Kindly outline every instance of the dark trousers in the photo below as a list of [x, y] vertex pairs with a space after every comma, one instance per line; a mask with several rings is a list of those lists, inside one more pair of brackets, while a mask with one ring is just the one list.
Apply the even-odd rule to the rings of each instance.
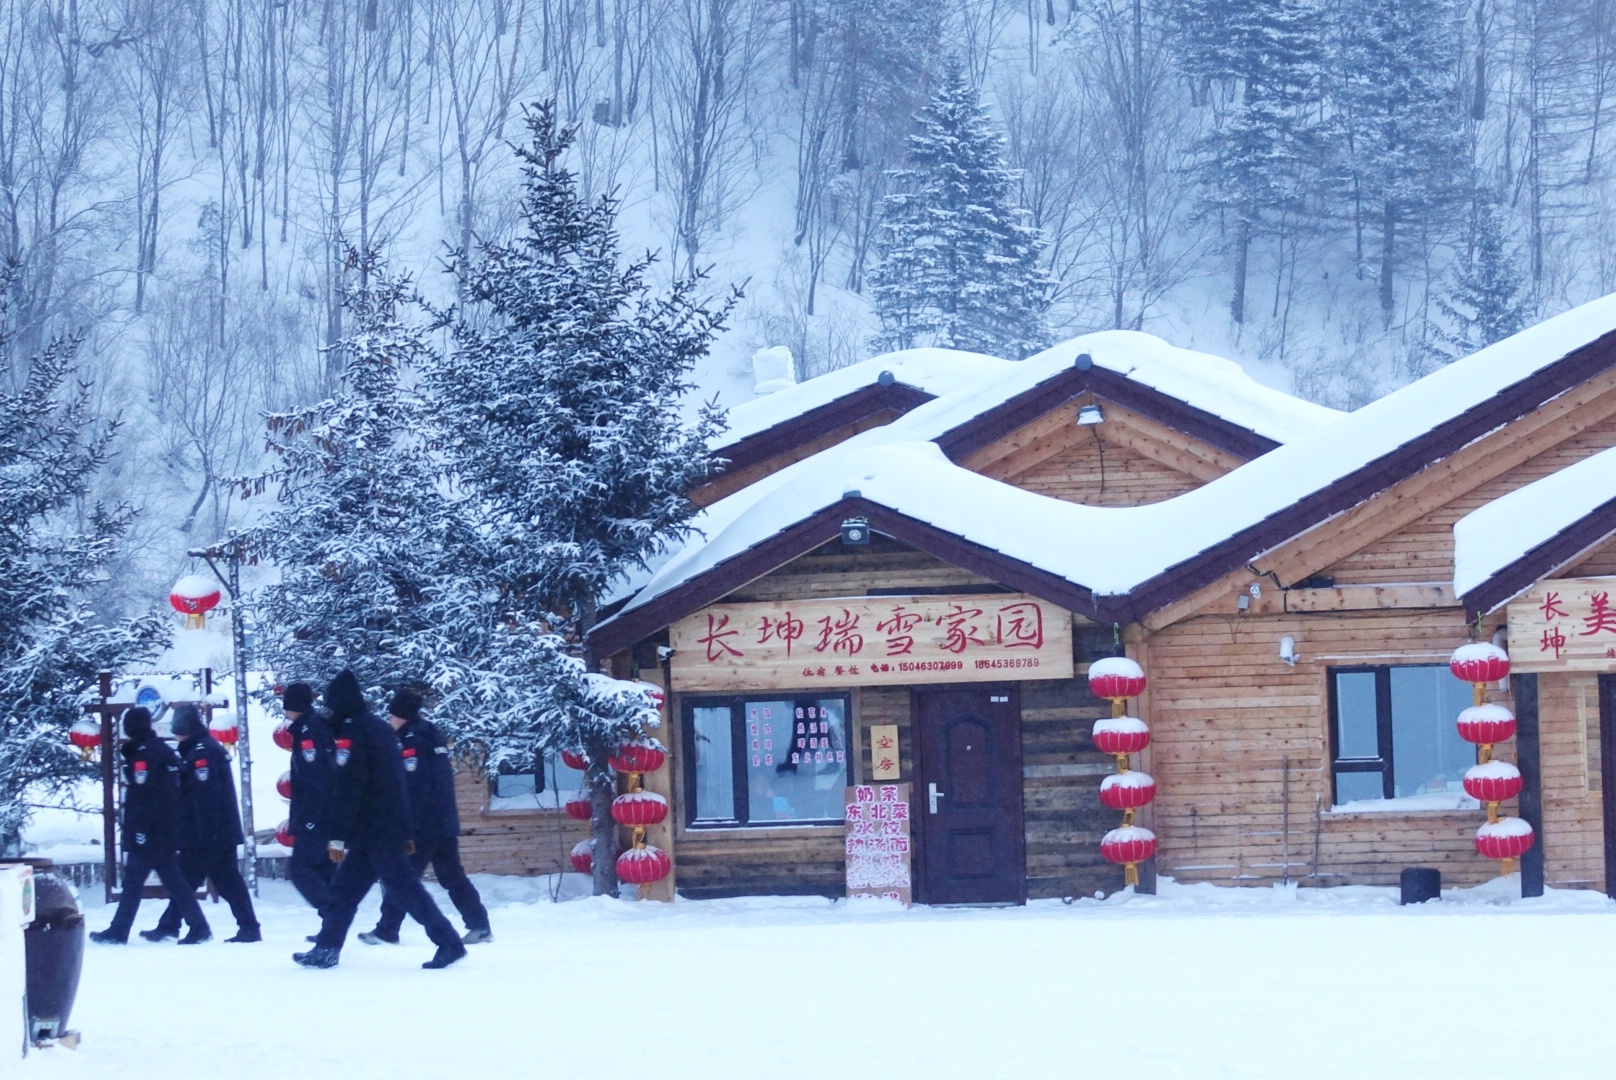
[[424, 888], [404, 852], [400, 850], [387, 852], [358, 850], [350, 851], [338, 867], [332, 882], [330, 906], [322, 913], [322, 926], [316, 941], [317, 947], [340, 949], [344, 943], [359, 904], [378, 880], [407, 913], [423, 926], [432, 942], [441, 947], [458, 944], [459, 937]]
[[[181, 873], [194, 889], [200, 887], [206, 879], [211, 879], [218, 894], [229, 906], [240, 930], [258, 931], [259, 927], [246, 883], [241, 874], [235, 845], [198, 849], [181, 849], [178, 861]], [[157, 929], [168, 932], [178, 931], [182, 916], [173, 898], [158, 922]]]
[[303, 833], [298, 836], [289, 857], [288, 876], [294, 886], [311, 906], [323, 916], [331, 903], [331, 885], [338, 866], [328, 859], [327, 839], [323, 834]]
[[[449, 837], [436, 840], [418, 842], [415, 852], [407, 857], [417, 879], [431, 866], [439, 884], [446, 890], [469, 930], [490, 930], [489, 916], [474, 885], [470, 881], [461, 864], [458, 849], [458, 838]], [[381, 915], [375, 930], [378, 935], [387, 939], [397, 939], [406, 912], [393, 898], [391, 892], [384, 892]]]
[[152, 851], [142, 848], [132, 848], [127, 854], [121, 899], [107, 932], [121, 939], [127, 938], [141, 902], [143, 888], [149, 874], [155, 870], [173, 905], [177, 906], [179, 917], [195, 931], [208, 931], [208, 925], [190, 885], [182, 873], [174, 853], [170, 851]]

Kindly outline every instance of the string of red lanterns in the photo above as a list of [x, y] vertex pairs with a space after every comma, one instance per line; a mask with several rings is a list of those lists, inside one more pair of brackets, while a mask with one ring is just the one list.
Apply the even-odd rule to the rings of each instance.
[[1530, 849], [1535, 839], [1533, 827], [1521, 818], [1500, 816], [1500, 803], [1521, 793], [1524, 779], [1516, 766], [1493, 758], [1495, 744], [1515, 736], [1516, 720], [1506, 707], [1487, 701], [1487, 684], [1507, 678], [1511, 666], [1504, 650], [1489, 643], [1472, 643], [1457, 648], [1450, 658], [1450, 670], [1455, 677], [1473, 684], [1473, 705], [1461, 711], [1456, 723], [1459, 735], [1477, 746], [1477, 764], [1466, 771], [1462, 782], [1466, 792], [1486, 805], [1488, 821], [1478, 828], [1474, 841], [1477, 852], [1487, 858], [1501, 860], [1501, 876], [1514, 872], [1514, 861]]
[[1092, 737], [1096, 748], [1115, 757], [1117, 772], [1105, 778], [1099, 792], [1102, 804], [1123, 814], [1121, 826], [1106, 833], [1100, 842], [1101, 855], [1109, 861], [1123, 865], [1125, 887], [1139, 885], [1138, 864], [1154, 856], [1158, 844], [1154, 832], [1135, 824], [1137, 810], [1155, 800], [1156, 782], [1148, 774], [1130, 769], [1129, 755], [1143, 751], [1150, 743], [1150, 730], [1143, 720], [1126, 715], [1126, 700], [1138, 697], [1146, 688], [1146, 678], [1139, 664], [1125, 657], [1108, 657], [1092, 662], [1088, 672], [1089, 687], [1096, 696], [1112, 701], [1112, 717], [1095, 722]]

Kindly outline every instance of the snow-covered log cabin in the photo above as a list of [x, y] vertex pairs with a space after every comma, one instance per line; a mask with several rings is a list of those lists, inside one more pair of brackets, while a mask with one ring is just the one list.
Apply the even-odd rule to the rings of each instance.
[[[1127, 331], [1085, 335], [1019, 363], [933, 349], [882, 356], [734, 409], [726, 471], [697, 493], [699, 534], [626, 592], [588, 641], [605, 668], [667, 685], [666, 768], [645, 778], [674, 808], [650, 841], [672, 852], [675, 874], [656, 891], [698, 897], [759, 893], [843, 894], [847, 880], [844, 791], [878, 783], [907, 785], [914, 900], [927, 903], [1006, 903], [1119, 889], [1124, 872], [1100, 856], [1100, 840], [1120, 819], [1098, 796], [1112, 759], [1093, 745], [1094, 722], [1112, 714], [1084, 677], [1095, 660], [1124, 654], [1144, 668], [1149, 688], [1129, 705], [1153, 733], [1133, 767], [1154, 777], [1157, 797], [1137, 815], [1159, 842], [1141, 877], [1240, 884], [1389, 884], [1405, 866], [1438, 866], [1448, 884], [1476, 883], [1500, 872], [1472, 843], [1485, 812], [1461, 787], [1476, 752], [1454, 729], [1472, 689], [1449, 674], [1448, 655], [1465, 642], [1508, 643], [1514, 673], [1490, 698], [1516, 711], [1519, 731], [1496, 755], [1520, 768], [1525, 788], [1504, 809], [1532, 824], [1538, 840], [1522, 859], [1522, 883], [1606, 888], [1616, 827], [1603, 807], [1601, 750], [1616, 738], [1616, 479], [1616, 296], [1581, 307], [1455, 363], [1347, 415], [1260, 386], [1233, 364]], [[488, 870], [558, 870], [583, 829], [559, 814], [552, 777], [512, 779], [507, 796], [463, 777], [467, 861]]]

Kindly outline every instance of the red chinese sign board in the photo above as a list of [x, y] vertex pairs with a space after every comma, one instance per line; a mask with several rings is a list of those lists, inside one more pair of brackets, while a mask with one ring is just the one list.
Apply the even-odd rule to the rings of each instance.
[[1073, 674], [1071, 613], [1024, 594], [870, 597], [712, 605], [670, 627], [673, 686], [679, 690], [732, 690], [1070, 678]]
[[1526, 672], [1564, 670], [1616, 672], [1616, 577], [1547, 580], [1540, 583], [1508, 605], [1509, 652], [1512, 671]]
[[846, 788], [846, 824], [845, 843], [846, 889], [849, 898], [879, 898], [896, 900], [909, 907], [912, 897], [909, 783], [860, 785]]

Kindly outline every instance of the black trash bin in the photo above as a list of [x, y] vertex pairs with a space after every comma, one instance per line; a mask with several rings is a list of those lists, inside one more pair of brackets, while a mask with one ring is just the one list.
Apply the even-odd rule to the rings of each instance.
[[80, 979], [86, 936], [85, 923], [69, 883], [52, 874], [36, 871], [34, 877], [36, 919], [25, 929], [27, 999], [29, 1015], [29, 1035], [33, 1042], [60, 1039], [66, 1034]]
[[1400, 877], [1401, 894], [1400, 904], [1405, 905], [1422, 903], [1432, 900], [1441, 900], [1441, 877], [1439, 869], [1423, 867], [1403, 868]]

